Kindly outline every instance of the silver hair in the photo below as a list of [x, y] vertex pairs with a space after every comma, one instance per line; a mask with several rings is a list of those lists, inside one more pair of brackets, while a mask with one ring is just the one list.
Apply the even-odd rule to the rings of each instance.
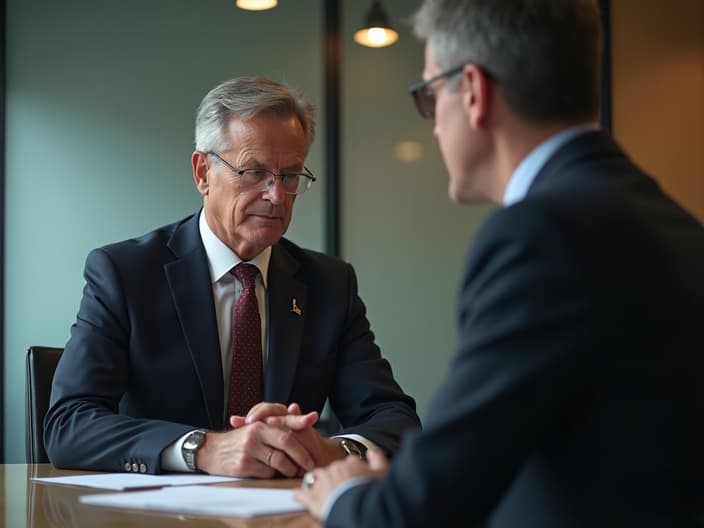
[[225, 81], [208, 92], [202, 100], [198, 108], [195, 125], [195, 150], [220, 152], [231, 148], [226, 137], [226, 127], [232, 118], [247, 120], [261, 114], [272, 114], [286, 117], [292, 115], [297, 117], [302, 126], [307, 151], [314, 139], [315, 131], [314, 108], [298, 91], [275, 81], [255, 76], [245, 76]]
[[536, 121], [545, 121], [595, 117], [598, 109], [602, 39], [600, 13], [596, 0], [425, 0], [412, 19], [415, 35], [427, 43], [429, 55], [440, 68], [449, 68], [465, 63], [473, 63], [485, 70], [493, 78], [514, 112]]

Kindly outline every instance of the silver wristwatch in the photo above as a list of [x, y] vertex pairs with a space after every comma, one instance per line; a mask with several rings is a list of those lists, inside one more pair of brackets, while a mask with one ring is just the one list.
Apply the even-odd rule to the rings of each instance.
[[364, 454], [362, 450], [356, 442], [347, 438], [340, 438], [340, 445], [343, 450], [347, 456], [351, 455], [363, 460], [364, 458]]
[[206, 431], [202, 430], [195, 430], [188, 435], [184, 440], [181, 450], [182, 456], [185, 463], [189, 470], [194, 472], [198, 472], [195, 462], [196, 451], [201, 447], [205, 440]]

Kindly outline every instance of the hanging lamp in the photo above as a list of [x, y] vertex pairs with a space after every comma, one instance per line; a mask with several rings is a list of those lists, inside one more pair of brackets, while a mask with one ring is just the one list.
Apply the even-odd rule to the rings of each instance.
[[376, 48], [384, 47], [394, 44], [398, 39], [398, 34], [391, 26], [388, 20], [388, 16], [386, 12], [383, 8], [379, 0], [374, 0], [365, 18], [365, 25], [354, 34], [354, 39], [358, 44]]
[[279, 0], [236, 0], [235, 5], [241, 9], [246, 10], [258, 11], [271, 9], [277, 6]]

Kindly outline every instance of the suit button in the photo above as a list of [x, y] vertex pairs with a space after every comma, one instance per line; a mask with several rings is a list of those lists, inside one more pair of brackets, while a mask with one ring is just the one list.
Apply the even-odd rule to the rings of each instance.
[[143, 462], [141, 465], [140, 463], [139, 469], [140, 473], [146, 473], [147, 469], [146, 465]]
[[131, 471], [131, 464], [129, 462], [125, 462], [124, 466], [125, 471]]
[[132, 471], [134, 472], [138, 472], [139, 468], [139, 467], [137, 463], [133, 463], [132, 466]]

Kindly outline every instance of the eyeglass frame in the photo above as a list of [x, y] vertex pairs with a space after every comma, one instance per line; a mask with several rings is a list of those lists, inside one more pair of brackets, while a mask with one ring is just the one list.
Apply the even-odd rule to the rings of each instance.
[[[421, 117], [427, 119], [434, 119], [435, 113], [436, 93], [426, 89], [433, 83], [444, 78], [450, 78], [462, 72], [467, 65], [473, 64], [485, 75], [492, 80], [496, 78], [483, 67], [471, 62], [466, 62], [457, 66], [450, 68], [439, 73], [426, 80], [411, 85], [408, 90], [414, 102], [416, 108]], [[426, 112], [423, 105], [421, 92], [426, 96], [431, 96], [433, 100], [432, 112]]]
[[[303, 194], [310, 189], [312, 185], [317, 179], [306, 166], [302, 167], [305, 172], [297, 172], [277, 173], [267, 169], [259, 168], [239, 169], [235, 167], [228, 162], [217, 153], [212, 151], [205, 151], [205, 155], [212, 155], [227, 166], [231, 171], [240, 177], [240, 183], [245, 172], [250, 171], [261, 171], [269, 174], [273, 176], [273, 179], [268, 180], [265, 187], [258, 191], [262, 192], [268, 188], [278, 179], [283, 183], [283, 176], [294, 174], [307, 178], [307, 184], [303, 191], [297, 193], [284, 190], [284, 193], [288, 195], [297, 196]], [[245, 188], [243, 191], [254, 190]]]

